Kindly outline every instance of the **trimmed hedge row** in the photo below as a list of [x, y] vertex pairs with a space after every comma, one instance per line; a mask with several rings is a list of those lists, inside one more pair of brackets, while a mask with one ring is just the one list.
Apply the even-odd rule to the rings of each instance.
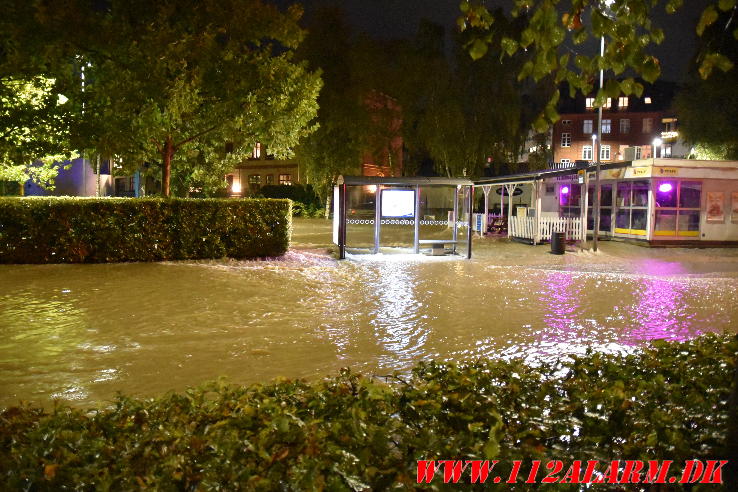
[[[421, 363], [408, 375], [390, 376], [391, 384], [343, 371], [335, 378], [310, 384], [298, 380], [246, 387], [216, 384], [151, 400], [119, 397], [110, 409], [86, 412], [59, 406], [49, 413], [30, 407], [8, 408], [0, 414], [0, 481], [4, 489], [41, 490], [79, 489], [228, 490], [377, 490], [416, 487], [417, 460], [448, 459], [496, 459], [495, 476], [509, 474], [514, 460], [526, 460], [516, 484], [503, 484], [504, 489], [528, 490], [531, 486], [524, 483], [532, 460], [603, 460], [673, 460], [683, 466], [683, 459], [729, 459], [729, 427], [738, 425], [729, 396], [738, 353], [737, 337], [708, 335], [686, 343], [659, 343], [635, 355], [621, 356], [593, 353], [567, 361], [531, 367], [519, 361], [480, 361], [461, 365]], [[443, 488], [443, 471], [426, 487]], [[555, 490], [581, 490], [581, 485], [557, 484]], [[541, 468], [538, 481], [550, 470]], [[468, 469], [462, 482], [469, 484]]]
[[156, 261], [232, 257], [237, 258], [275, 256], [285, 253], [289, 245], [291, 230], [291, 202], [287, 200], [257, 199], [214, 199], [106, 198], [100, 199], [78, 198], [0, 198], [0, 263], [87, 263], [137, 261]]

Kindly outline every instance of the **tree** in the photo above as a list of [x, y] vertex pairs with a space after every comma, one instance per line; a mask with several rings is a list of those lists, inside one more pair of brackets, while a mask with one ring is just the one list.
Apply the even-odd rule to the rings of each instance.
[[[408, 93], [416, 96], [416, 102], [406, 104], [417, 109], [413, 119], [416, 123], [417, 134], [409, 139], [416, 145], [426, 149], [435, 164], [438, 173], [448, 176], [481, 176], [490, 159], [496, 165], [517, 163], [532, 121], [553, 88], [546, 85], [520, 84], [515, 77], [527, 54], [520, 53], [513, 57], [490, 56], [476, 60], [470, 59], [464, 47], [468, 45], [470, 32], [454, 35], [454, 58], [449, 64], [440, 52], [437, 63], [410, 62], [419, 67], [426, 67], [425, 81]], [[520, 29], [517, 22], [499, 22], [496, 37]], [[405, 70], [409, 72], [420, 72], [423, 68]]]
[[738, 94], [735, 89], [738, 85], [738, 70], [716, 71], [707, 79], [701, 78], [700, 69], [705, 59], [718, 49], [732, 65], [738, 64], [738, 44], [733, 39], [729, 28], [734, 21], [732, 13], [725, 12], [703, 32], [701, 45], [693, 61], [688, 84], [679, 94], [676, 100], [676, 106], [679, 117], [679, 130], [682, 137], [687, 141], [695, 144], [695, 157], [706, 159], [738, 159]]
[[[648, 82], [654, 82], [661, 73], [659, 60], [648, 52], [649, 45], [663, 42], [664, 32], [651, 21], [656, 8], [663, 7], [667, 13], [674, 13], [682, 6], [683, 0], [576, 0], [569, 2], [558, 0], [515, 0], [511, 16], [524, 21], [525, 26], [517, 36], [496, 37], [495, 32], [499, 14], [493, 14], [480, 2], [462, 0], [459, 26], [476, 34], [466, 45], [472, 58], [478, 59], [484, 56], [492, 44], [510, 57], [521, 51], [528, 51], [533, 55], [521, 68], [518, 74], [519, 80], [531, 79], [537, 82], [546, 79], [558, 84], [568, 82], [572, 97], [577, 90], [587, 94], [592, 90], [598, 71], [605, 70], [623, 79], [610, 79], [603, 89], [598, 90], [594, 104], [598, 108], [605, 103], [606, 98], [632, 94], [641, 95], [643, 87], [635, 78], [641, 77]], [[699, 35], [716, 21], [719, 11], [730, 11], [736, 9], [736, 0], [719, 0], [705, 10], [696, 28]], [[717, 51], [709, 51], [701, 62], [700, 71], [705, 78], [716, 68], [727, 72], [733, 65], [725, 55]], [[556, 108], [559, 93], [554, 93], [534, 124], [540, 132], [559, 117]], [[602, 37], [606, 40], [605, 56], [574, 53], [572, 47]], [[732, 28], [731, 35], [738, 40], [738, 29]]]
[[324, 87], [318, 98], [319, 108], [317, 115], [318, 129], [303, 139], [296, 151], [299, 159], [305, 167], [307, 177], [322, 200], [326, 202], [326, 213], [329, 213], [332, 186], [340, 174], [355, 174], [360, 170], [361, 158], [367, 144], [365, 129], [368, 123], [366, 108], [363, 103], [366, 85], [357, 75], [352, 60], [354, 45], [342, 11], [336, 8], [321, 9], [316, 15], [314, 23], [310, 26], [307, 38], [299, 51], [300, 57], [308, 62], [310, 66], [321, 71]]
[[[232, 164], [248, 155], [253, 144], [258, 141], [266, 144], [275, 155], [287, 157], [300, 138], [310, 131], [308, 124], [317, 111], [316, 99], [320, 86], [320, 76], [293, 60], [293, 53], [305, 33], [298, 27], [301, 9], [293, 6], [284, 12], [259, 0], [164, 0], [153, 3], [146, 0], [110, 0], [101, 3], [84, 0], [66, 0], [47, 16], [50, 6], [44, 2], [36, 2], [33, 30], [45, 33], [66, 57], [73, 60], [77, 68], [79, 90], [69, 87], [80, 116], [70, 130], [77, 147], [105, 156], [116, 156], [131, 171], [145, 162], [158, 163], [162, 170], [163, 194], [169, 197], [172, 172], [182, 171], [179, 181], [185, 183], [200, 179], [207, 183], [220, 180]], [[34, 32], [26, 29], [23, 39], [33, 36]], [[232, 143], [232, 151], [225, 153], [226, 142]]]
[[58, 171], [55, 161], [71, 157], [72, 153], [69, 146], [68, 122], [64, 96], [56, 93], [54, 80], [38, 77], [26, 80], [9, 76], [0, 78], [0, 180], [22, 183], [30, 178], [42, 186], [51, 188]]
[[[65, 95], [61, 58], [47, 48], [48, 43], [47, 32], [35, 30], [34, 9], [30, 2], [7, 2], [0, 17], [0, 179], [22, 183], [31, 178], [41, 186], [52, 187], [58, 168], [53, 161], [72, 157], [69, 129], [74, 112]], [[34, 33], [23, 37], [21, 33]]]

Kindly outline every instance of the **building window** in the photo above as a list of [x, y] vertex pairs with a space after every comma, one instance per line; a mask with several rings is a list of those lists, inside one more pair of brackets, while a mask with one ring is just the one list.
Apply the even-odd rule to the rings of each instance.
[[581, 196], [582, 186], [576, 183], [566, 183], [559, 186], [559, 206], [560, 216], [565, 217], [580, 217]]
[[261, 176], [257, 174], [258, 175], [249, 175], [248, 179], [249, 187], [253, 189], [258, 189], [260, 185], [261, 181]]
[[676, 118], [666, 118], [662, 120], [662, 122], [664, 126], [664, 132], [674, 132], [678, 129], [676, 124], [677, 122]]
[[652, 102], [652, 101], [651, 97], [648, 97], [648, 96], [644, 98], [644, 103], [647, 104], [651, 104]]
[[623, 134], [628, 134], [630, 131], [630, 119], [620, 119], [620, 133]]
[[628, 106], [629, 101], [627, 96], [623, 97], [619, 97], [618, 100], [618, 107], [622, 109], [626, 109]]
[[571, 164], [571, 160], [569, 159], [561, 159], [560, 162], [563, 165], [567, 165]]
[[561, 141], [561, 147], [570, 147], [571, 145], [571, 133], [567, 132], [563, 133], [562, 132]]
[[265, 176], [265, 184], [268, 185], [273, 185], [274, 182], [272, 173]]
[[591, 161], [592, 159], [593, 152], [592, 150], [592, 146], [588, 145], [584, 145], [582, 151], [582, 159], [584, 160]]
[[591, 134], [593, 130], [593, 120], [584, 120], [583, 125], [583, 133], [587, 134]]
[[645, 133], [650, 133], [652, 132], [653, 122], [652, 118], [644, 118], [643, 121], [643, 128], [642, 132]]
[[562, 125], [566, 126], [570, 126], [572, 122], [573, 121], [566, 119], [568, 120], [562, 120]]
[[253, 146], [252, 157], [254, 159], [260, 159], [261, 156], [262, 146], [260, 142], [258, 142]]
[[610, 145], [601, 145], [600, 148], [600, 160], [607, 161], [609, 161], [611, 157], [611, 150]]
[[669, 236], [698, 237], [700, 221], [701, 187], [701, 182], [693, 181], [665, 180], [656, 180], [654, 184], [654, 198], [656, 209], [654, 236]]
[[607, 98], [604, 106], [602, 106], [606, 109], [610, 109], [612, 106], [612, 100], [611, 98]]
[[292, 185], [292, 183], [291, 174], [280, 174], [279, 177], [279, 184], [282, 185]]
[[647, 227], [649, 181], [622, 181], [617, 184], [616, 197], [616, 216], [615, 233], [628, 234], [639, 236], [645, 236]]
[[593, 97], [587, 97], [586, 100], [586, 107], [587, 109], [591, 109], [594, 108], [594, 102], [595, 98]]
[[634, 159], [637, 160], [641, 159], [642, 157], [642, 148], [639, 146], [635, 146], [634, 149]]
[[609, 119], [603, 119], [602, 122], [602, 133], [604, 134], [611, 133], [611, 120]]

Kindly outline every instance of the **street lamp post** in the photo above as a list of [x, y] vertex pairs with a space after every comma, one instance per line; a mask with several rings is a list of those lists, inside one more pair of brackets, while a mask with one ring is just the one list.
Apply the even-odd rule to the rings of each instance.
[[[597, 134], [593, 134], [593, 152], [596, 152], [595, 192], [593, 203], [593, 213], [594, 217], [593, 234], [593, 251], [598, 251], [598, 240], [600, 225], [600, 205], [601, 195], [600, 172], [600, 149], [601, 143], [595, 148]], [[598, 109], [598, 134], [602, 136], [602, 104]], [[605, 44], [604, 36], [601, 36], [600, 56], [604, 58]], [[600, 68], [600, 79], [599, 87], [602, 91], [604, 83], [604, 70]], [[609, 8], [609, 3], [605, 5]]]

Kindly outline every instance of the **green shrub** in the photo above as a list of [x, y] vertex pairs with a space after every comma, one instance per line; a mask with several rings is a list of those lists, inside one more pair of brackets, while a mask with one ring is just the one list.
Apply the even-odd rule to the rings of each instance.
[[281, 255], [288, 249], [291, 230], [291, 203], [286, 200], [252, 199], [148, 199], [109, 198], [101, 199], [73, 198], [1, 198], [0, 203], [0, 263], [53, 263], [151, 261], [230, 257], [240, 258]]
[[[738, 353], [738, 340], [733, 336], [708, 335], [686, 343], [655, 343], [653, 347], [629, 356], [590, 354], [570, 360], [531, 367], [519, 361], [480, 361], [458, 365], [421, 362], [410, 374], [388, 377], [389, 383], [343, 371], [335, 378], [310, 384], [298, 380], [246, 387], [217, 384], [149, 400], [119, 397], [110, 409], [88, 412], [57, 406], [50, 413], [30, 407], [8, 408], [0, 416], [0, 482], [5, 490], [115, 489], [202, 490], [382, 490], [394, 487], [415, 488], [418, 459], [500, 459], [499, 467], [509, 473], [512, 459], [572, 460], [655, 459], [725, 459], [731, 383]], [[505, 484], [504, 489], [529, 490], [523, 482], [527, 467], [516, 485]], [[555, 490], [580, 490], [581, 486], [559, 484]]]
[[319, 208], [322, 204], [320, 199], [310, 184], [303, 185], [301, 184], [295, 184], [293, 185], [268, 185], [262, 186], [259, 190], [260, 194], [267, 198], [284, 199], [289, 199], [295, 202], [299, 202], [303, 204], [307, 207], [311, 207]]

